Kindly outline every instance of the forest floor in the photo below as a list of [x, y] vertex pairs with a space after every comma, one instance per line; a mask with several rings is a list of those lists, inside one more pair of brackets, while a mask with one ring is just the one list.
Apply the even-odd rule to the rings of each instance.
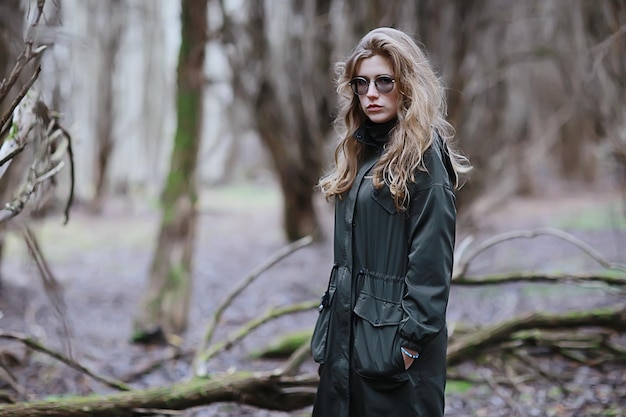
[[[28, 257], [24, 242], [15, 234], [10, 234], [2, 263], [2, 286], [0, 290], [0, 330], [27, 333], [51, 347], [66, 352], [70, 345], [73, 358], [97, 373], [123, 379], [147, 363], [167, 355], [168, 348], [130, 344], [133, 318], [145, 287], [159, 223], [156, 204], [111, 202], [102, 215], [94, 216], [79, 207], [74, 210], [67, 226], [56, 216], [33, 226], [55, 276], [61, 282], [69, 332], [65, 330], [53, 301], [47, 298], [33, 262]], [[626, 416], [626, 363], [611, 361], [596, 366], [545, 353], [531, 357], [534, 369], [515, 360], [492, 356], [461, 365], [453, 373], [473, 376], [477, 382], [450, 381], [446, 393], [447, 417], [481, 416]], [[188, 330], [183, 345], [191, 349], [197, 343], [217, 305], [235, 284], [286, 244], [281, 228], [280, 197], [274, 188], [243, 185], [206, 191], [202, 196], [200, 223], [197, 235], [193, 297]], [[493, 210], [471, 229], [460, 227], [458, 243], [471, 234], [477, 243], [497, 233], [541, 227], [554, 227], [566, 231], [588, 243], [610, 261], [626, 263], [626, 219], [619, 193], [605, 190], [539, 199], [514, 199]], [[511, 284], [497, 287], [452, 287], [448, 318], [451, 326], [492, 324], [531, 311], [565, 312], [620, 303], [624, 296], [597, 286]], [[332, 242], [327, 239], [290, 255], [258, 278], [227, 310], [215, 338], [219, 340], [270, 307], [274, 307], [318, 298], [325, 288], [332, 261]], [[27, 353], [24, 347], [12, 341], [0, 341], [1, 361], [10, 366], [0, 373], [0, 393], [31, 398], [108, 391], [100, 384], [40, 353]], [[471, 275], [517, 271], [552, 272], [598, 271], [599, 267], [591, 258], [570, 244], [550, 236], [506, 241], [476, 257], [470, 269]], [[275, 368], [280, 362], [254, 359], [249, 355], [268, 345], [280, 333], [313, 328], [317, 312], [313, 311], [283, 318], [258, 329], [231, 350], [218, 356], [209, 364], [210, 371]], [[217, 404], [184, 412], [183, 416], [248, 416], [287, 417], [306, 416], [310, 409], [289, 413], [267, 411], [234, 404]], [[190, 375], [189, 361], [165, 361], [160, 368], [133, 381], [131, 385], [140, 388], [182, 380]], [[332, 208], [320, 202], [321, 219], [327, 236], [332, 235]], [[303, 370], [314, 371], [316, 366], [309, 360]], [[498, 383], [504, 376], [508, 383]]]

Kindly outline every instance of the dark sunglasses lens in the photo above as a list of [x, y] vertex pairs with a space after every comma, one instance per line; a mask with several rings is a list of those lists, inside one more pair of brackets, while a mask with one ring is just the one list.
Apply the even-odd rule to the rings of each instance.
[[359, 95], [363, 95], [366, 94], [369, 87], [369, 83], [365, 79], [361, 78], [356, 78], [351, 81], [351, 85], [353, 90], [355, 94]]
[[392, 77], [382, 76], [376, 79], [375, 83], [377, 88], [379, 92], [384, 93], [389, 93], [393, 88], [394, 83]]

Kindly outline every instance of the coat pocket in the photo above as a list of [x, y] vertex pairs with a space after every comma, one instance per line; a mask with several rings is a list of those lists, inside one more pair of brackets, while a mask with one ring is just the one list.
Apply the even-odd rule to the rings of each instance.
[[319, 315], [312, 336], [310, 345], [313, 358], [317, 363], [324, 363], [326, 356], [326, 348], [331, 316], [331, 306], [334, 296], [336, 288], [330, 286], [322, 298], [319, 308]]
[[377, 298], [361, 292], [354, 309], [356, 317], [354, 328], [354, 345], [353, 350], [355, 371], [360, 375], [367, 378], [371, 378], [399, 380], [406, 380], [407, 376], [404, 372], [404, 364], [400, 348], [401, 340], [398, 330], [403, 314], [401, 304]]

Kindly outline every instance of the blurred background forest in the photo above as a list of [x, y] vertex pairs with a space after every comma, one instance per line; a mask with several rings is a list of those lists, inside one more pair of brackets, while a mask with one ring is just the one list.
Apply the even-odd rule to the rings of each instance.
[[[623, 1], [555, 0], [515, 2], [503, 0], [362, 2], [339, 0], [249, 2], [208, 0], [208, 27], [206, 48], [203, 122], [198, 167], [198, 182], [205, 187], [242, 181], [279, 182], [283, 192], [311, 188], [328, 162], [334, 136], [330, 126], [335, 101], [333, 64], [347, 54], [358, 38], [373, 26], [392, 25], [410, 33], [425, 46], [448, 88], [449, 118], [457, 131], [460, 145], [477, 167], [470, 181], [460, 194], [464, 212], [482, 213], [497, 202], [514, 195], [547, 195], [556, 191], [617, 185], [624, 177], [626, 109], [624, 105], [626, 62], [624, 58], [624, 5]], [[175, 127], [176, 65], [180, 40], [180, 3], [169, 1], [118, 0], [107, 2], [60, 0], [46, 3], [45, 26], [39, 31], [40, 41], [53, 45], [42, 58], [41, 89], [49, 106], [63, 115], [63, 122], [75, 138], [76, 200], [98, 207], [108, 195], [146, 201], [158, 196], [167, 174]], [[2, 69], [7, 74], [21, 48], [29, 1], [3, 0]], [[486, 207], [475, 204], [478, 196], [490, 198]]]
[[[26, 332], [67, 350], [69, 345], [91, 352], [79, 358], [104, 372], [128, 375], [140, 356], [159, 356], [127, 341], [146, 341], [162, 332], [169, 345], [190, 347], [202, 339], [203, 324], [232, 289], [232, 284], [282, 246], [311, 235], [317, 243], [273, 273], [273, 285], [257, 289], [224, 323], [234, 328], [268, 303], [275, 305], [308, 300], [322, 291], [330, 264], [331, 207], [322, 202], [314, 186], [330, 163], [336, 138], [331, 125], [335, 110], [334, 67], [364, 33], [377, 26], [394, 26], [410, 34], [424, 46], [447, 88], [449, 120], [455, 128], [459, 145], [475, 166], [470, 179], [459, 192], [459, 243], [467, 236], [484, 237], [522, 227], [563, 226], [614, 262], [625, 262], [626, 181], [626, 0], [369, 0], [47, 0], [0, 0], [0, 94], [29, 46], [48, 46], [32, 55], [0, 106], [1, 115], [39, 66], [34, 88], [71, 139], [72, 167], [55, 172], [52, 186], [34, 193], [24, 208], [1, 220], [2, 279], [0, 329]], [[615, 294], [555, 291], [536, 301], [519, 302], [487, 292], [473, 293], [464, 304], [457, 292], [460, 308], [451, 310], [451, 320], [483, 325], [533, 308], [574, 307], [584, 298], [590, 307], [610, 305]], [[590, 263], [569, 256], [562, 246], [527, 245], [492, 253], [474, 272], [491, 273], [514, 270], [585, 272]], [[21, 400], [43, 368], [47, 373], [46, 394], [100, 391], [73, 374], [55, 371], [44, 361], [15, 377], [2, 377]], [[520, 414], [516, 399], [497, 390], [501, 403], [467, 406], [466, 399], [452, 399], [452, 415], [578, 415], [565, 412]], [[157, 278], [174, 272], [189, 276], [172, 318], [160, 323], [149, 303], [169, 286]], [[25, 176], [14, 159], [11, 175], [0, 174], [2, 203], [13, 201]], [[190, 370], [179, 364], [141, 383], [175, 381]], [[267, 415], [251, 409], [213, 409], [213, 415]], [[74, 198], [67, 227], [60, 218], [71, 193]], [[180, 115], [194, 115], [191, 138], [180, 134], [189, 120]], [[271, 327], [243, 350], [282, 330]], [[7, 144], [13, 130], [2, 121], [0, 135]], [[216, 368], [241, 365], [232, 358], [222, 358]], [[45, 298], [37, 294], [37, 273], [43, 276]], [[491, 303], [478, 314], [472, 303]], [[579, 216], [574, 223], [562, 220], [574, 212]], [[196, 101], [181, 100], [182, 90]], [[285, 328], [300, 328], [295, 318]], [[312, 327], [315, 315], [309, 315], [306, 327]], [[282, 295], [268, 287], [287, 289]]]

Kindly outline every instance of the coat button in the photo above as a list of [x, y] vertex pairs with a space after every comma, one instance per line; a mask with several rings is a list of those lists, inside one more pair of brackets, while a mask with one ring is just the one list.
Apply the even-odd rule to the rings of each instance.
[[352, 222], [352, 226], [353, 228], [356, 227], [356, 222]]
[[378, 319], [376, 319], [375, 322], [375, 324], [380, 324], [380, 320]]

